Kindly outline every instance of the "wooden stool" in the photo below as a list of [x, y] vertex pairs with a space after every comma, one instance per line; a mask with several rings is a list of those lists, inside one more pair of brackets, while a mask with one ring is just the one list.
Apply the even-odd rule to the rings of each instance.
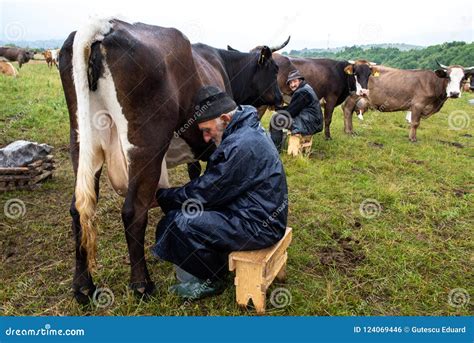
[[303, 136], [300, 134], [290, 134], [289, 137], [288, 148], [287, 153], [290, 155], [297, 156], [300, 154], [308, 154], [311, 152], [312, 142], [312, 135], [308, 136]]
[[261, 250], [249, 251], [240, 251], [232, 252], [229, 256], [229, 270], [236, 272], [234, 283], [236, 287], [236, 300], [239, 306], [246, 307], [251, 298], [258, 314], [265, 314], [266, 291], [275, 278], [281, 282], [285, 281], [286, 277], [287, 249], [292, 239], [292, 228], [287, 228], [284, 236], [279, 242], [272, 246]]

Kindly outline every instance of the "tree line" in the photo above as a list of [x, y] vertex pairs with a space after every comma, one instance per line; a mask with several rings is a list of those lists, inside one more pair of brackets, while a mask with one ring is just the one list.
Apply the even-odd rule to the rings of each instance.
[[468, 67], [474, 65], [474, 43], [459, 42], [453, 41], [418, 49], [413, 49], [405, 51], [392, 47], [385, 48], [381, 47], [373, 47], [366, 49], [357, 46], [347, 47], [339, 51], [325, 51], [321, 50], [317, 51], [305, 50], [293, 50], [288, 54], [292, 56], [318, 58], [329, 58], [339, 60], [351, 60], [364, 59], [388, 66], [403, 69], [434, 69], [438, 67], [436, 61], [446, 65], [460, 65]]

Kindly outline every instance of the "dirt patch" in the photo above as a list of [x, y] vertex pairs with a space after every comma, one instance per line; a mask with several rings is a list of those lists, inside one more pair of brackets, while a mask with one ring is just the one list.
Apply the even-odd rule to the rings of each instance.
[[464, 148], [464, 145], [460, 143], [456, 142], [452, 142], [441, 140], [439, 140], [437, 141], [443, 144], [453, 146], [459, 148]]
[[310, 158], [308, 159], [325, 160], [327, 158], [326, 154], [324, 152], [320, 151], [311, 151], [308, 157]]
[[465, 195], [470, 194], [470, 191], [465, 189], [455, 189], [451, 190], [453, 191], [455, 196], [461, 198]]
[[5, 239], [7, 240], [2, 240], [2, 243], [0, 243], [0, 254], [2, 263], [7, 263], [9, 259], [14, 258], [14, 257], [17, 253], [17, 247], [14, 241], [10, 239]]
[[323, 248], [319, 253], [319, 259], [321, 264], [325, 266], [334, 267], [345, 272], [349, 272], [356, 268], [365, 258], [365, 254], [363, 252], [359, 241], [349, 237], [342, 238], [339, 234], [333, 234], [332, 237], [336, 243]]
[[378, 148], [383, 148], [384, 146], [384, 144], [375, 142], [370, 142], [367, 144], [371, 147]]
[[416, 165], [421, 165], [425, 164], [425, 161], [413, 159], [414, 160], [408, 160], [409, 163], [418, 164]]
[[366, 172], [364, 169], [356, 167], [352, 167], [351, 170], [353, 173], [362, 174]]

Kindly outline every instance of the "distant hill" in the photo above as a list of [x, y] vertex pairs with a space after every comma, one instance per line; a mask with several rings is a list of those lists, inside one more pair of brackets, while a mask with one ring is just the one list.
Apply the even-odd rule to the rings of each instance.
[[0, 46], [6, 46], [6, 45], [19, 47], [32, 49], [35, 50], [53, 49], [60, 48], [62, 45], [65, 39], [64, 40], [56, 39], [52, 39], [50, 40], [46, 40], [24, 41], [17, 41], [13, 42], [3, 41], [0, 40]]
[[[295, 56], [301, 56], [315, 54], [334, 53], [342, 51], [348, 47], [338, 47], [332, 48], [327, 49], [321, 48], [310, 48], [312, 49], [305, 48], [301, 50], [292, 50], [288, 53], [284, 52], [284, 54]], [[367, 50], [371, 48], [395, 48], [401, 51], [405, 51], [415, 49], [423, 49], [423, 46], [413, 45], [401, 43], [386, 43], [382, 44], [368, 44], [356, 46], [363, 49]]]
[[349, 60], [364, 59], [388, 66], [405, 69], [433, 69], [437, 67], [436, 60], [445, 65], [452, 65], [457, 64], [465, 66], [474, 66], [474, 43], [458, 42], [448, 42], [442, 44], [425, 47], [416, 46], [404, 44], [384, 44], [346, 47], [335, 49], [314, 49], [292, 50], [288, 55], [301, 57], [324, 58], [328, 58], [340, 60]]

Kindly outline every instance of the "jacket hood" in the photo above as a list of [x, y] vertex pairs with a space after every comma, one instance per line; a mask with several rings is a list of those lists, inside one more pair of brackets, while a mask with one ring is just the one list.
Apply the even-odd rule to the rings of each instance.
[[222, 138], [223, 140], [229, 135], [241, 128], [246, 126], [249, 127], [253, 127], [257, 128], [259, 124], [258, 118], [256, 113], [256, 109], [252, 106], [238, 106], [236, 111], [228, 125], [225, 130]]

